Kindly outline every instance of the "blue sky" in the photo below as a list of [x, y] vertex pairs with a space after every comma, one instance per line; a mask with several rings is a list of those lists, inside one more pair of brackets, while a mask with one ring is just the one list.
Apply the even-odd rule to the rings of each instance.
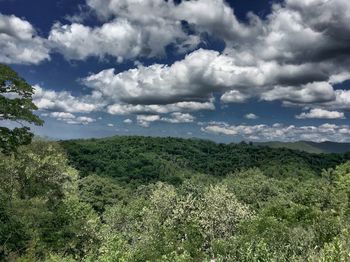
[[167, 1], [159, 0], [62, 0], [54, 1], [0, 0], [0, 62], [10, 65], [36, 89], [34, 100], [39, 109], [36, 113], [46, 121], [43, 127], [32, 127], [36, 134], [58, 139], [97, 137], [116, 135], [142, 135], [196, 137], [210, 139], [222, 142], [283, 140], [350, 141], [349, 113], [350, 109], [350, 2], [346, 0], [287, 0], [283, 1], [241, 0], [232, 1], [214, 0]]

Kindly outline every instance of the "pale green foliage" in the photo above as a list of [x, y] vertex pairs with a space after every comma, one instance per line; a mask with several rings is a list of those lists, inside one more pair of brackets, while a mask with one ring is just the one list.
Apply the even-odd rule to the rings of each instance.
[[349, 232], [348, 230], [344, 230], [340, 236], [333, 238], [335, 239], [331, 242], [326, 244], [321, 251], [319, 255], [313, 256], [310, 259], [310, 261], [329, 262], [345, 262], [350, 261], [350, 237]]
[[214, 239], [227, 237], [235, 233], [237, 224], [243, 220], [251, 218], [252, 214], [249, 210], [248, 207], [238, 202], [235, 196], [230, 192], [228, 190], [226, 186], [217, 185], [215, 186], [211, 186], [205, 191], [200, 203], [201, 204], [198, 210], [199, 223], [202, 228], [204, 235], [208, 238], [208, 242]]
[[76, 262], [76, 260], [71, 256], [63, 256], [55, 254], [50, 254], [46, 259], [45, 257], [45, 262]]
[[[112, 257], [123, 254], [123, 258], [127, 259], [129, 253], [125, 251], [126, 246], [130, 249], [135, 260], [142, 259], [152, 261], [194, 261], [202, 261], [213, 257], [212, 246], [214, 239], [226, 239], [235, 234], [237, 225], [241, 222], [251, 218], [252, 214], [246, 206], [238, 202], [235, 196], [223, 185], [211, 186], [194, 195], [190, 192], [180, 194], [174, 186], [158, 183], [151, 190], [148, 201], [144, 202], [139, 200], [131, 201], [127, 206], [117, 205], [108, 209], [104, 217], [110, 231], [118, 237], [110, 237], [107, 242], [114, 241], [116, 246], [122, 246], [116, 251], [113, 244], [104, 246], [102, 254]], [[121, 236], [125, 238], [123, 242]]]
[[169, 254], [165, 255], [164, 255], [159, 259], [156, 260], [156, 262], [189, 262], [193, 261], [193, 259], [187, 251], [182, 252], [184, 253], [179, 254], [176, 252], [174, 251]]
[[28, 146], [20, 147], [16, 155], [0, 156], [0, 177], [2, 182], [0, 186], [1, 207], [4, 212], [0, 218], [5, 218], [13, 223], [17, 230], [24, 233], [14, 234], [13, 230], [0, 235], [1, 239], [7, 239], [0, 252], [15, 258], [24, 253], [24, 258], [33, 261], [46, 256], [48, 251], [73, 255], [77, 258], [93, 248], [96, 243], [99, 222], [99, 218], [88, 204], [81, 202], [79, 198], [77, 184], [78, 172], [69, 166], [65, 154], [56, 143], [42, 142], [38, 141]]
[[92, 262], [96, 261], [101, 262], [115, 262], [113, 261], [123, 262], [132, 261], [132, 254], [130, 250], [130, 246], [123, 237], [106, 225], [106, 226], [102, 227], [99, 233], [99, 237], [101, 244], [97, 251], [93, 252], [83, 260], [87, 262]]
[[60, 198], [65, 194], [76, 190], [77, 171], [69, 166], [66, 158], [62, 150], [55, 143], [40, 142], [36, 142], [31, 145], [19, 148], [17, 156], [4, 156], [0, 157], [0, 169], [2, 181], [0, 191], [5, 193], [8, 198], [17, 197], [21, 199], [27, 199], [35, 197], [42, 197], [50, 201], [54, 201]]

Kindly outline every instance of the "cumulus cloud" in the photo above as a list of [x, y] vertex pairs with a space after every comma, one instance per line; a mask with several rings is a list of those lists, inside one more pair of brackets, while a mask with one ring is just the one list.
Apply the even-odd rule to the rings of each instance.
[[45, 113], [41, 114], [44, 116], [48, 116], [52, 118], [54, 118], [60, 121], [66, 122], [68, 124], [79, 124], [86, 125], [95, 122], [96, 120], [90, 117], [84, 116], [76, 116], [73, 114], [65, 112], [52, 112], [50, 113]]
[[236, 102], [243, 102], [252, 97], [268, 101], [279, 100], [297, 103], [316, 103], [333, 101], [336, 95], [332, 85], [326, 81], [317, 81], [307, 82], [311, 80], [323, 80], [318, 75], [317, 71], [321, 71], [329, 68], [309, 64], [301, 66], [293, 65], [281, 65], [274, 61], [262, 61], [257, 65], [241, 65], [241, 58], [227, 54], [221, 54], [217, 51], [200, 49], [186, 56], [183, 60], [178, 61], [171, 65], [155, 64], [147, 67], [141, 66], [137, 68], [118, 73], [113, 69], [107, 69], [87, 77], [82, 80], [85, 85], [117, 101], [130, 104], [143, 104], [147, 105], [156, 104], [165, 104], [189, 101], [201, 101], [209, 99], [215, 93], [224, 93], [221, 97], [221, 101], [225, 103]]
[[61, 121], [70, 120], [76, 118], [75, 115], [71, 114], [72, 113], [62, 112], [51, 112], [49, 115], [52, 117], [57, 119], [58, 120], [63, 120]]
[[80, 124], [87, 125], [87, 124], [95, 122], [96, 120], [90, 117], [83, 116], [79, 116], [72, 120], [66, 122], [69, 124]]
[[304, 112], [299, 115], [296, 115], [296, 118], [299, 119], [345, 119], [345, 116], [343, 112], [333, 111], [317, 108], [313, 108], [308, 112]]
[[[73, 113], [90, 113], [94, 111], [105, 111], [111, 114], [118, 115], [125, 115], [138, 114], [137, 119], [138, 124], [147, 127], [151, 122], [158, 121], [173, 123], [188, 123], [193, 122], [195, 118], [187, 112], [202, 110], [214, 110], [215, 108], [213, 98], [206, 102], [201, 102], [187, 101], [170, 104], [160, 105], [143, 105], [121, 104], [116, 104], [108, 105], [113, 99], [102, 94], [98, 91], [94, 91], [89, 95], [85, 95], [78, 97], [73, 95], [67, 91], [62, 91], [58, 92], [51, 90], [47, 90], [37, 85], [34, 88], [35, 92], [33, 96], [33, 100], [39, 110], [52, 113], [44, 113], [41, 115], [46, 115], [71, 124], [77, 123], [88, 123], [93, 122], [89, 118], [76, 117]], [[141, 115], [146, 113], [149, 114], [169, 114], [168, 116], [152, 115]], [[132, 119], [127, 119], [123, 121], [128, 124], [132, 123]]]
[[149, 127], [151, 122], [159, 121], [162, 118], [158, 115], [137, 115], [137, 118], [136, 118], [138, 125], [142, 126], [143, 127]]
[[[229, 67], [225, 73], [221, 68], [229, 66], [225, 59], [231, 59], [219, 55], [217, 51], [203, 50], [201, 49], [188, 55], [182, 60], [176, 62], [170, 66], [160, 64], [156, 64], [146, 67], [140, 67], [115, 74], [114, 69], [108, 69], [89, 76], [83, 79], [83, 83], [89, 87], [111, 97], [117, 101], [135, 104], [162, 104], [189, 101], [200, 101], [207, 100], [211, 97], [214, 90], [220, 91], [230, 84], [225, 78], [244, 77], [236, 74]], [[216, 76], [219, 73], [222, 79]], [[249, 81], [247, 75], [245, 80]]]
[[277, 100], [281, 100], [290, 102], [301, 103], [311, 103], [326, 102], [334, 100], [336, 96], [333, 87], [329, 83], [325, 82], [313, 82], [299, 87], [287, 86], [283, 87], [281, 86], [277, 86], [270, 90], [262, 94], [262, 99], [269, 101]]
[[116, 21], [104, 25], [100, 28], [92, 28], [80, 24], [74, 23], [70, 25], [62, 25], [58, 23], [55, 24], [50, 32], [49, 39], [54, 45], [56, 49], [62, 53], [67, 59], [83, 60], [90, 56], [94, 56], [102, 58], [106, 55], [113, 56], [120, 61], [124, 58], [134, 57], [140, 54], [141, 50], [141, 40], [140, 33], [127, 22], [129, 21]]
[[175, 17], [173, 13], [176, 7], [172, 1], [167, 2], [162, 0], [142, 1], [127, 0], [117, 1], [91, 1], [87, 0], [87, 5], [94, 10], [104, 23], [100, 26], [92, 27], [84, 25], [80, 23], [73, 23], [68, 25], [64, 25], [57, 23], [52, 27], [49, 38], [58, 51], [62, 53], [67, 59], [85, 59], [91, 56], [102, 58], [109, 56], [115, 57], [119, 60], [141, 57], [155, 57], [165, 55], [165, 48], [171, 44], [180, 51], [185, 51], [193, 49], [199, 42], [199, 37], [196, 35], [189, 35], [182, 29], [182, 25], [180, 19]]
[[143, 66], [115, 74], [115, 69], [107, 69], [95, 74], [90, 75], [82, 80], [84, 84], [94, 90], [96, 90], [107, 96], [111, 97], [117, 101], [134, 104], [162, 104], [187, 101], [201, 101], [209, 99], [216, 92], [221, 92], [228, 91], [222, 98], [225, 102], [233, 101], [242, 102], [251, 96], [255, 96], [263, 90], [267, 89], [277, 82], [280, 76], [276, 71], [284, 74], [284, 66], [271, 62], [262, 63], [260, 67], [247, 65], [243, 66], [239, 65], [239, 58], [220, 53], [216, 51], [200, 49], [189, 54], [182, 60], [176, 62], [170, 66], [161, 64], [156, 64], [146, 67]]
[[350, 90], [335, 90], [335, 100], [324, 104], [326, 106], [332, 108], [346, 109], [350, 109]]
[[[146, 1], [124, 0], [109, 0], [105, 1], [97, 0], [87, 0], [87, 5], [96, 12], [100, 19], [105, 20], [116, 17], [121, 17], [140, 22], [144, 24], [148, 24], [157, 20], [172, 24], [177, 23], [184, 20], [196, 27], [196, 32], [207, 32], [218, 36], [224, 39], [233, 40], [239, 38], [248, 38], [252, 33], [250, 27], [239, 22], [230, 6], [222, 0], [204, 0], [198, 1], [194, 0], [188, 1], [183, 1], [174, 5], [174, 1], [154, 0]], [[249, 19], [250, 25], [259, 22], [254, 15], [250, 14]]]
[[230, 90], [232, 91], [225, 92], [221, 97], [221, 101], [224, 103], [241, 103], [246, 101], [249, 97], [249, 95], [241, 93], [240, 91], [236, 90]]
[[207, 102], [180, 102], [171, 104], [161, 105], [143, 105], [121, 104], [114, 104], [107, 107], [107, 112], [114, 115], [127, 115], [131, 114], [150, 113], [164, 114], [177, 111], [189, 111], [210, 110], [214, 110], [215, 108], [212, 100]]
[[130, 119], [126, 119], [122, 121], [126, 124], [130, 124], [134, 122]]
[[50, 59], [49, 50], [47, 45], [47, 41], [39, 36], [33, 26], [27, 21], [17, 17], [13, 15], [4, 15], [0, 13], [0, 62], [10, 64], [38, 64], [42, 61]]
[[348, 26], [350, 21], [349, 17], [350, 3], [345, 0], [315, 0], [311, 1], [289, 0], [273, 5], [272, 12], [263, 19], [251, 13], [247, 13], [247, 22], [240, 22], [235, 15], [233, 9], [223, 0], [182, 1], [176, 5], [171, 1], [156, 0], [146, 1], [124, 0], [86, 0], [87, 5], [98, 14], [101, 20], [106, 21], [117, 18], [126, 20], [146, 28], [156, 23], [161, 23], [168, 26], [159, 27], [167, 29], [164, 38], [172, 31], [166, 27], [173, 26], [184, 20], [193, 25], [195, 33], [207, 32], [224, 40], [228, 48], [232, 48], [241, 55], [251, 56], [264, 60], [274, 60], [296, 64], [303, 64], [307, 62], [318, 62], [322, 60], [335, 59], [345, 53], [349, 54], [349, 47], [348, 43], [350, 31]]
[[60, 91], [48, 90], [44, 89], [38, 85], [35, 85], [34, 88], [35, 91], [33, 97], [33, 101], [40, 110], [59, 110], [72, 113], [78, 112], [83, 113], [89, 113], [101, 109], [103, 106], [104, 101], [102, 101], [99, 93], [95, 92], [90, 95], [79, 97], [73, 96], [70, 92], [66, 91]]
[[259, 117], [253, 113], [249, 113], [244, 116], [246, 119], [253, 120], [260, 118]]
[[289, 125], [285, 126], [281, 124], [277, 123], [271, 126], [262, 124], [258, 125], [239, 125], [217, 124], [212, 124], [201, 128], [202, 131], [208, 133], [218, 135], [225, 135], [237, 137], [247, 140], [254, 140], [271, 141], [275, 140], [286, 141], [309, 140], [318, 142], [330, 140], [344, 142], [349, 142], [350, 126], [346, 125], [323, 124], [319, 126], [299, 126]]
[[171, 123], [190, 123], [194, 122], [195, 118], [195, 117], [190, 114], [186, 113], [175, 112], [171, 114], [170, 117], [165, 117], [161, 118], [161, 121], [163, 121]]
[[[91, 56], [101, 58], [112, 57], [118, 62], [122, 62], [126, 59], [138, 59], [163, 56], [167, 47], [171, 46], [178, 51], [190, 52], [199, 42], [201, 34], [206, 32], [225, 41], [226, 46], [223, 52], [199, 49], [188, 54], [182, 59], [171, 64], [156, 64], [145, 66], [137, 60], [134, 68], [120, 72], [112, 68], [93, 73], [82, 79], [82, 83], [90, 88], [91, 94], [75, 97], [69, 92], [44, 90], [38, 87], [34, 97], [35, 102], [40, 109], [62, 111], [70, 113], [100, 111], [106, 111], [111, 114], [122, 115], [136, 114], [141, 116], [139, 123], [146, 123], [176, 119], [175, 115], [165, 116], [161, 115], [175, 113], [188, 114], [195, 111], [215, 109], [213, 97], [219, 96], [222, 103], [243, 103], [251, 99], [263, 101], [282, 101], [284, 105], [305, 106], [315, 111], [301, 113], [300, 117], [308, 118], [315, 114], [316, 110], [337, 110], [350, 108], [350, 90], [335, 90], [333, 86], [350, 79], [349, 67], [350, 63], [350, 2], [346, 0], [286, 0], [272, 6], [271, 13], [262, 18], [251, 13], [247, 14], [247, 19], [243, 22], [236, 17], [233, 9], [223, 0], [182, 1], [176, 5], [174, 1], [154, 0], [147, 1], [131, 0], [86, 0], [86, 4], [92, 13], [95, 13], [100, 21], [94, 26], [84, 24], [84, 19], [76, 19], [69, 24], [54, 23], [47, 40], [52, 48], [61, 53], [68, 59], [84, 60]], [[5, 47], [28, 48], [32, 50], [34, 41], [37, 52], [44, 54], [40, 59], [30, 59], [36, 64], [49, 58], [46, 41], [38, 36], [34, 28], [26, 21], [13, 16], [0, 16], [0, 41]], [[153, 121], [142, 120], [143, 115], [147, 119], [155, 119], [156, 114], [160, 118]], [[11, 57], [14, 61], [18, 58], [8, 55], [6, 50], [3, 57]], [[14, 45], [15, 41], [25, 44]], [[20, 58], [29, 61], [24, 55]], [[186, 26], [192, 29], [186, 31]]]
[[331, 110], [342, 109], [349, 110], [350, 108], [350, 90], [346, 90], [338, 89], [339, 90], [334, 90], [334, 94], [335, 98], [332, 100], [326, 102], [314, 103], [309, 104], [300, 102], [292, 102], [284, 101], [285, 106], [299, 106], [303, 107], [305, 106], [314, 108], [333, 109]]
[[138, 124], [143, 127], [149, 127], [152, 122], [156, 122], [158, 121], [176, 124], [183, 123], [190, 123], [194, 122], [195, 118], [195, 117], [187, 113], [176, 112], [172, 113], [168, 116], [161, 117], [160, 115], [137, 115], [136, 119]]

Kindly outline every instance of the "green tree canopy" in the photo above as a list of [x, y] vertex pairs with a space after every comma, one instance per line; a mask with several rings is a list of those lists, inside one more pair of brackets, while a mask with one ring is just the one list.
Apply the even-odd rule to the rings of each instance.
[[30, 132], [30, 128], [24, 125], [23, 122], [38, 125], [42, 125], [43, 121], [32, 112], [37, 109], [32, 100], [32, 96], [34, 93], [33, 87], [31, 86], [12, 69], [4, 64], [0, 64], [0, 121], [6, 121], [15, 122], [21, 125], [21, 127], [16, 127], [12, 129], [4, 126], [0, 126], [0, 150], [5, 153], [9, 153], [16, 150], [15, 149], [20, 145], [30, 144], [33, 134]]

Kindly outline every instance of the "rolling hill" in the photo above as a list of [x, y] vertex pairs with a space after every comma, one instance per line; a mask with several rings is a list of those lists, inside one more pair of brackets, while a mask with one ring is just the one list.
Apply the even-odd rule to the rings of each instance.
[[350, 152], [350, 143], [342, 143], [327, 141], [318, 143], [316, 142], [308, 141], [286, 142], [273, 141], [271, 142], [259, 142], [253, 143], [254, 145], [263, 146], [267, 146], [273, 148], [286, 148], [294, 150], [299, 150], [311, 153], [341, 153]]
[[[258, 146], [244, 143], [234, 144], [218, 144], [211, 141], [195, 139], [185, 139], [169, 137], [158, 138], [156, 137], [118, 136], [108, 138], [96, 139], [61, 141], [61, 145], [65, 148], [71, 164], [78, 169], [83, 177], [92, 174], [108, 176], [125, 183], [151, 183], [155, 181], [165, 181], [173, 184], [180, 183], [186, 174], [197, 173], [221, 176], [240, 170], [257, 167], [271, 175], [285, 173], [300, 174], [301, 170], [319, 174], [321, 170], [333, 167], [350, 159], [350, 153], [344, 154], [316, 154], [282, 147], [276, 148], [260, 145]], [[309, 152], [312, 148], [309, 144], [304, 144], [309, 146]], [[317, 153], [321, 153], [320, 149]]]

